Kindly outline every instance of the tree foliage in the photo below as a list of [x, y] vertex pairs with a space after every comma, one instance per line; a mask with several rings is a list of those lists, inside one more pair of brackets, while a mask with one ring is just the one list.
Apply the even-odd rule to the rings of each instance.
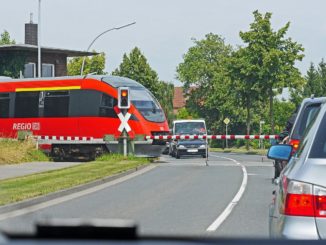
[[[23, 71], [26, 58], [26, 54], [23, 52], [17, 51], [13, 51], [15, 52], [2, 52], [0, 55], [0, 76], [7, 76], [15, 78], [19, 78], [20, 74], [20, 71]], [[15, 40], [11, 38], [9, 32], [5, 30], [0, 36], [0, 45], [6, 45], [15, 44]]]
[[152, 69], [148, 63], [146, 57], [142, 53], [138, 47], [135, 47], [130, 53], [129, 55], [125, 54], [124, 53], [122, 62], [116, 70], [111, 74], [130, 78], [142, 84], [148, 89], [158, 98], [160, 90], [159, 87], [159, 79], [157, 73]]
[[[86, 57], [85, 62], [83, 73], [84, 74], [96, 73], [97, 74], [106, 74], [106, 72], [104, 72], [105, 66], [105, 59], [106, 61], [105, 53], [100, 53], [100, 54], [90, 57]], [[82, 64], [84, 57], [76, 57], [69, 60], [67, 66], [68, 75], [72, 76], [75, 75], [79, 75], [81, 74], [81, 70]]]
[[304, 98], [311, 97], [309, 96], [313, 95], [316, 97], [326, 96], [326, 64], [323, 59], [319, 64], [317, 68], [315, 68], [315, 64], [311, 63], [305, 77], [305, 83], [302, 89], [302, 93], [300, 95], [300, 101]]
[[210, 33], [201, 40], [193, 39], [194, 44], [183, 57], [183, 62], [178, 65], [177, 70], [177, 78], [184, 83], [185, 94], [188, 98], [187, 103], [187, 107], [191, 114], [197, 114], [200, 118], [205, 118], [209, 126], [214, 129], [215, 132], [219, 131], [223, 126], [222, 122], [223, 118], [229, 115], [232, 115], [233, 107], [231, 107], [227, 97], [229, 80], [227, 76], [226, 77], [225, 63], [231, 53], [232, 49], [230, 45], [226, 45], [224, 41], [220, 36]]
[[194, 119], [199, 118], [198, 115], [194, 114], [195, 113], [191, 113], [187, 110], [188, 109], [184, 107], [180, 109], [179, 109], [176, 116], [177, 119]]
[[[275, 96], [280, 93], [284, 87], [289, 87], [294, 90], [300, 90], [304, 82], [299, 71], [294, 64], [303, 58], [304, 47], [286, 36], [290, 25], [289, 23], [277, 30], [273, 30], [271, 23], [272, 13], [262, 14], [255, 10], [254, 19], [248, 31], [239, 33], [244, 45], [235, 48], [225, 43], [222, 37], [215, 34], [209, 33], [201, 40], [194, 39], [194, 44], [183, 57], [183, 61], [177, 66], [177, 78], [183, 83], [187, 98], [186, 111], [190, 113], [197, 113], [199, 117], [205, 118], [209, 127], [215, 133], [224, 133], [225, 126], [223, 121], [226, 117], [230, 118], [229, 134], [259, 133], [259, 121], [264, 120], [265, 132], [274, 133], [274, 126], [281, 130], [295, 107], [294, 103], [275, 100]], [[274, 116], [274, 110], [278, 114]], [[326, 79], [326, 68], [324, 74]]]
[[272, 134], [274, 130], [273, 101], [276, 92], [281, 92], [283, 87], [297, 88], [302, 82], [301, 76], [299, 71], [295, 66], [295, 61], [301, 61], [304, 56], [302, 52], [304, 51], [302, 45], [295, 42], [290, 38], [284, 38], [289, 28], [290, 24], [289, 22], [283, 27], [276, 31], [272, 30], [271, 21], [272, 13], [262, 14], [255, 10], [254, 15], [254, 21], [250, 26], [250, 30], [246, 32], [240, 32], [240, 37], [247, 46], [239, 50], [246, 49], [243, 53], [248, 64], [246, 72], [253, 79], [256, 86], [260, 91], [263, 98], [265, 97], [269, 98], [269, 119], [271, 126]]
[[284, 101], [274, 100], [275, 119], [275, 125], [279, 133], [280, 132], [285, 128], [286, 123], [294, 112], [296, 107], [295, 104], [289, 101]]
[[5, 31], [0, 35], [0, 45], [5, 45], [14, 44], [16, 43], [14, 39], [11, 39], [9, 32], [7, 30], [3, 30]]
[[173, 119], [173, 102], [174, 88], [173, 84], [170, 84], [159, 80], [157, 73], [151, 68], [146, 58], [139, 48], [135, 47], [128, 55], [126, 54], [123, 55], [123, 59], [119, 67], [112, 72], [112, 75], [115, 75], [129, 78], [134, 80], [140, 83], [152, 92], [154, 96], [158, 99], [169, 121]]

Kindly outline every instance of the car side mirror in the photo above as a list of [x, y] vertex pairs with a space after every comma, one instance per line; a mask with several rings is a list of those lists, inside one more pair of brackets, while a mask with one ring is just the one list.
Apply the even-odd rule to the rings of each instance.
[[270, 147], [268, 151], [267, 156], [269, 159], [285, 161], [289, 161], [290, 160], [293, 147], [290, 145], [281, 144], [279, 145], [275, 145]]

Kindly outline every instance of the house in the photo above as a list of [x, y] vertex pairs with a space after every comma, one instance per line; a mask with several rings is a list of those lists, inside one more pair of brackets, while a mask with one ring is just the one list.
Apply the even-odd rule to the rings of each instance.
[[[25, 44], [20, 44], [0, 45], [0, 57], [19, 57], [23, 58], [25, 62], [24, 69], [19, 73], [25, 78], [31, 78], [39, 76], [37, 70], [38, 64], [38, 51], [37, 24], [34, 24], [31, 19], [31, 22], [25, 24]], [[42, 64], [41, 69], [41, 77], [48, 77], [67, 76], [67, 58], [69, 57], [90, 56], [95, 55], [98, 53], [80, 51], [49, 47], [45, 47], [41, 46], [41, 60]]]
[[173, 112], [175, 115], [177, 114], [179, 109], [184, 108], [186, 104], [186, 98], [184, 96], [184, 92], [183, 87], [174, 87], [173, 107]]

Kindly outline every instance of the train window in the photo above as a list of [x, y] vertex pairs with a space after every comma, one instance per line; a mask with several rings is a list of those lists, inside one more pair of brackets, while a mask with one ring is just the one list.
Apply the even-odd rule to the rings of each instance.
[[18, 92], [17, 94], [16, 92], [15, 105], [15, 117], [18, 118], [38, 117], [39, 116], [39, 112], [38, 108], [39, 104], [39, 92]]
[[9, 116], [9, 105], [10, 101], [9, 94], [7, 93], [0, 93], [0, 118], [8, 118]]
[[117, 116], [113, 108], [115, 104], [117, 104], [116, 100], [112, 97], [108, 95], [103, 93], [102, 96], [101, 103], [100, 107], [99, 116], [104, 117], [117, 117]]
[[97, 117], [99, 113], [99, 106], [101, 102], [101, 97], [102, 93], [98, 91], [94, 90], [71, 90], [70, 93], [70, 101], [69, 116], [72, 117]]
[[102, 94], [101, 107], [113, 108], [113, 97], [110, 96], [106, 94]]
[[132, 99], [131, 101], [133, 104], [139, 111], [146, 120], [153, 122], [163, 122], [165, 121], [165, 117], [164, 113], [159, 104], [152, 94], [150, 92], [143, 88], [137, 88], [133, 87], [131, 90], [131, 95], [130, 95]]
[[69, 92], [67, 91], [47, 91], [49, 92], [45, 92], [44, 105], [44, 117], [68, 117], [69, 107]]

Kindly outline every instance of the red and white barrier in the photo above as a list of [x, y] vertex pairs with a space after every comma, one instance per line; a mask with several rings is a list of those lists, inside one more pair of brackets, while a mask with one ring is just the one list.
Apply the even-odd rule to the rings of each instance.
[[272, 139], [277, 139], [280, 137], [277, 135], [159, 135], [155, 136], [145, 136], [146, 141], [147, 140], [150, 139], [157, 140], [184, 139], [219, 139], [223, 140], [228, 139], [228, 140], [241, 139], [267, 139], [265, 140]]
[[89, 143], [87, 144], [96, 143], [105, 143], [103, 139], [102, 138], [98, 138], [78, 136], [34, 136], [31, 138], [34, 138], [38, 143], [43, 144], [78, 144]]

